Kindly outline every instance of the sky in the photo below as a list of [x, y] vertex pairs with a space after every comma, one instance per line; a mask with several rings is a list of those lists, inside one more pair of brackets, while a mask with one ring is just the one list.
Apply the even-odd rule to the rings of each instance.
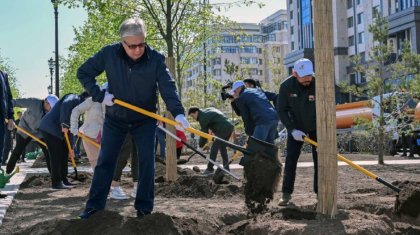
[[[19, 87], [23, 97], [33, 97], [44, 98], [48, 93], [47, 87], [50, 85], [50, 74], [48, 66], [48, 59], [54, 56], [54, 14], [53, 7], [50, 0], [0, 0], [0, 53], [2, 57], [7, 59], [10, 66], [16, 69], [16, 75]], [[73, 27], [82, 27], [87, 18], [87, 14], [82, 8], [76, 9], [69, 9], [63, 6], [59, 6], [58, 25], [59, 23], [59, 50], [60, 56], [65, 56], [68, 54], [67, 49], [73, 42], [74, 34]], [[220, 13], [235, 21], [246, 23], [257, 23], [278, 10], [286, 8], [286, 0], [256, 0], [265, 4], [264, 8], [258, 8], [257, 6], [247, 7], [233, 7], [229, 11]], [[209, 0], [211, 4], [221, 2], [233, 2], [236, 0]]]

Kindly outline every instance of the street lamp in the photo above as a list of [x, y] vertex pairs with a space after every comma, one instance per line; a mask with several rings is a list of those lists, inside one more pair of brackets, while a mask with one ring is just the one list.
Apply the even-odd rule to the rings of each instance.
[[54, 8], [55, 22], [55, 94], [58, 98], [59, 96], [59, 60], [58, 41], [58, 0], [51, 0], [52, 3]]
[[49, 94], [52, 94], [53, 92], [53, 75], [55, 62], [52, 57], [48, 60], [48, 64], [50, 72], [50, 76], [51, 82], [49, 88]]

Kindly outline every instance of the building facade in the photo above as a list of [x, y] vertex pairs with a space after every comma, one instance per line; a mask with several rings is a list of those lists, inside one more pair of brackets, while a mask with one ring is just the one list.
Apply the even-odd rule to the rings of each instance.
[[[234, 79], [234, 75], [230, 74], [225, 71], [225, 63], [237, 65], [239, 69], [237, 75], [244, 79], [248, 78], [252, 78], [271, 85], [273, 77], [278, 75], [283, 70], [284, 66], [282, 60], [289, 50], [288, 41], [288, 31], [287, 10], [280, 10], [266, 18], [259, 23], [238, 23], [234, 29], [226, 30], [208, 40], [206, 44], [206, 67], [200, 62], [195, 64], [187, 70], [184, 89], [194, 89], [203, 77], [204, 71], [207, 71], [207, 78], [211, 78], [224, 84]], [[212, 85], [208, 84], [207, 90], [212, 90]], [[204, 46], [198, 50], [204, 50]]]
[[[420, 15], [420, 1], [416, 0], [335, 0], [333, 5], [334, 60], [335, 66], [335, 80], [337, 84], [341, 81], [348, 81], [352, 84], [362, 84], [367, 81], [363, 74], [355, 72], [351, 62], [353, 57], [358, 55], [363, 63], [369, 61], [369, 54], [373, 45], [373, 37], [368, 31], [369, 24], [373, 24], [376, 14], [381, 14], [387, 18], [389, 23], [389, 36], [388, 43], [393, 45], [395, 59], [401, 51], [404, 40], [409, 40], [412, 48], [416, 54], [420, 52]], [[284, 59], [285, 67], [291, 72], [293, 64], [296, 60], [304, 57], [313, 60], [314, 58], [312, 0], [287, 0], [288, 17], [290, 30], [289, 31], [289, 40], [290, 52]]]

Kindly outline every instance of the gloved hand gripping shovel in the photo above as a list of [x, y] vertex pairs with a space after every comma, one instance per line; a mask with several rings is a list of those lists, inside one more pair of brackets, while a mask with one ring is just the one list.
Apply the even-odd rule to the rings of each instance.
[[208, 161], [213, 164], [221, 170], [230, 175], [234, 178], [239, 180], [240, 178], [231, 172], [227, 170], [222, 166], [216, 162], [207, 157], [202, 153], [195, 148], [184, 141], [169, 131], [163, 127], [162, 126], [158, 126], [158, 128], [159, 128], [165, 132], [170, 136], [176, 140], [181, 142], [196, 153], [204, 158]]
[[[337, 159], [346, 163], [355, 169], [361, 172], [371, 178], [381, 183], [398, 193], [400, 192], [400, 189], [388, 182], [379, 177], [373, 173], [362, 167], [351, 161], [343, 156], [339, 154], [337, 154]], [[316, 147], [317, 147], [318, 143], [313, 140], [307, 137], [304, 137], [304, 141]]]
[[[74, 179], [78, 181], [83, 181], [78, 177], [78, 173], [76, 165], [74, 152], [71, 146], [71, 144], [68, 136], [68, 132], [64, 132], [64, 135], [65, 139], [68, 149], [70, 155], [71, 161], [75, 174], [75, 175]], [[64, 128], [68, 128], [68, 126], [64, 124], [62, 124], [63, 129]]]

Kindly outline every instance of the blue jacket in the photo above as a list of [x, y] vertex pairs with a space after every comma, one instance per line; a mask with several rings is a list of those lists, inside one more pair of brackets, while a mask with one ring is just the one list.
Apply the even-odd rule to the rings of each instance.
[[61, 124], [64, 123], [70, 127], [70, 119], [71, 113], [74, 107], [75, 107], [81, 103], [86, 99], [76, 94], [67, 94], [60, 99], [54, 106], [52, 110], [45, 115], [42, 119], [39, 128], [40, 131], [46, 132], [60, 139], [64, 138], [62, 131], [62, 127]]
[[252, 135], [255, 128], [255, 126], [267, 124], [274, 121], [278, 121], [279, 119], [275, 110], [272, 104], [268, 100], [265, 94], [260, 89], [250, 88], [245, 88], [240, 94], [235, 103], [236, 103], [240, 111], [240, 113], [244, 122], [246, 135]]
[[8, 119], [13, 119], [14, 112], [13, 111], [12, 99], [13, 99], [9, 84], [8, 78], [7, 74], [0, 71], [0, 98], [1, 102], [0, 105], [1, 117], [3, 120], [7, 118]]
[[[102, 102], [104, 97], [105, 91], [101, 91], [99, 87], [96, 83], [95, 77], [105, 71], [108, 82], [108, 91], [116, 98], [152, 112], [156, 112], [158, 99], [157, 90], [159, 89], [160, 94], [165, 102], [167, 109], [171, 112], [174, 117], [185, 112], [176, 90], [175, 82], [172, 78], [166, 65], [164, 56], [147, 46], [146, 46], [144, 55], [135, 62], [127, 56], [121, 43], [118, 43], [106, 46], [86, 61], [78, 70], [77, 77], [84, 87], [92, 97], [93, 101]], [[146, 117], [128, 109], [118, 105], [114, 105], [106, 108], [106, 117], [127, 123], [135, 123], [140, 122], [146, 118]]]

